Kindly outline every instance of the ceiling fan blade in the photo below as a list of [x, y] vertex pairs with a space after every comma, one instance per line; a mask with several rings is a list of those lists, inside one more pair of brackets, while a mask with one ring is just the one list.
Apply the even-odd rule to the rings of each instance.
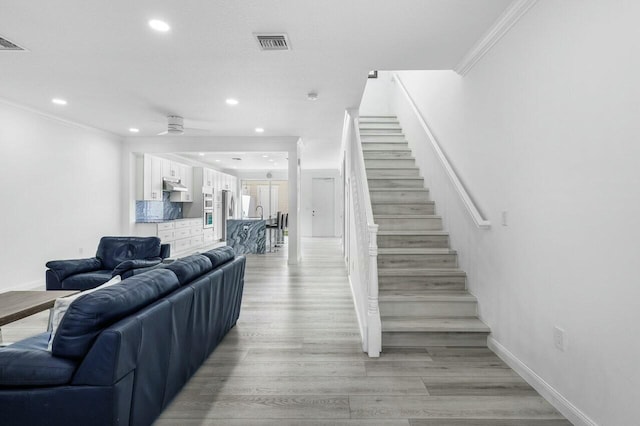
[[210, 130], [212, 127], [214, 123], [208, 121], [198, 120], [184, 119], [184, 125], [185, 129], [190, 128], [188, 129], [205, 130]]
[[158, 136], [163, 135], [169, 134], [168, 133], [168, 131], [165, 131], [157, 134]]

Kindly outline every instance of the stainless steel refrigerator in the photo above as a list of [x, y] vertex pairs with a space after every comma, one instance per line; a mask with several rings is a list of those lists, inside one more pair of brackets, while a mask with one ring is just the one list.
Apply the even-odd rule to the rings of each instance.
[[227, 238], [227, 220], [235, 218], [235, 200], [232, 191], [226, 190], [222, 190], [222, 220], [221, 239], [226, 242]]

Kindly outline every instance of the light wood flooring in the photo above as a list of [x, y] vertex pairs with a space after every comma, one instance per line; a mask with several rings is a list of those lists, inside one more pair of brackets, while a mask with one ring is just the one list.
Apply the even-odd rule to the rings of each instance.
[[[523, 380], [487, 348], [456, 348], [386, 349], [379, 359], [369, 359], [362, 351], [348, 280], [337, 239], [305, 239], [303, 243], [303, 262], [295, 267], [286, 264], [286, 247], [275, 253], [248, 256], [243, 303], [239, 321], [156, 422], [157, 426], [181, 425], [226, 426], [472, 426], [565, 426], [570, 424]], [[46, 328], [46, 315], [37, 315], [2, 329], [6, 338], [16, 340]]]

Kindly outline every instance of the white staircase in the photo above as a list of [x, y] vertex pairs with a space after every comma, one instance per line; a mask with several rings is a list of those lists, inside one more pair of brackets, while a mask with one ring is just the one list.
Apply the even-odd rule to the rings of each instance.
[[377, 241], [378, 247], [378, 270], [379, 302], [382, 325], [382, 347], [473, 346], [485, 346], [489, 328], [477, 318], [477, 299], [466, 290], [466, 274], [458, 268], [456, 252], [450, 248], [448, 234], [443, 231], [442, 218], [435, 214], [435, 203], [429, 199], [429, 194], [396, 117], [360, 117], [359, 125], [374, 220], [379, 226]]

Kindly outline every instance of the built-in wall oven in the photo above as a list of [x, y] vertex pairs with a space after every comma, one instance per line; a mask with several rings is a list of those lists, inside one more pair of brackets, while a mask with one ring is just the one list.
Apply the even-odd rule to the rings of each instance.
[[204, 193], [203, 196], [203, 206], [204, 210], [213, 210], [213, 202], [214, 204], [213, 198], [213, 194], [208, 193]]
[[214, 218], [212, 209], [204, 209], [203, 216], [203, 228], [213, 228], [213, 222]]

